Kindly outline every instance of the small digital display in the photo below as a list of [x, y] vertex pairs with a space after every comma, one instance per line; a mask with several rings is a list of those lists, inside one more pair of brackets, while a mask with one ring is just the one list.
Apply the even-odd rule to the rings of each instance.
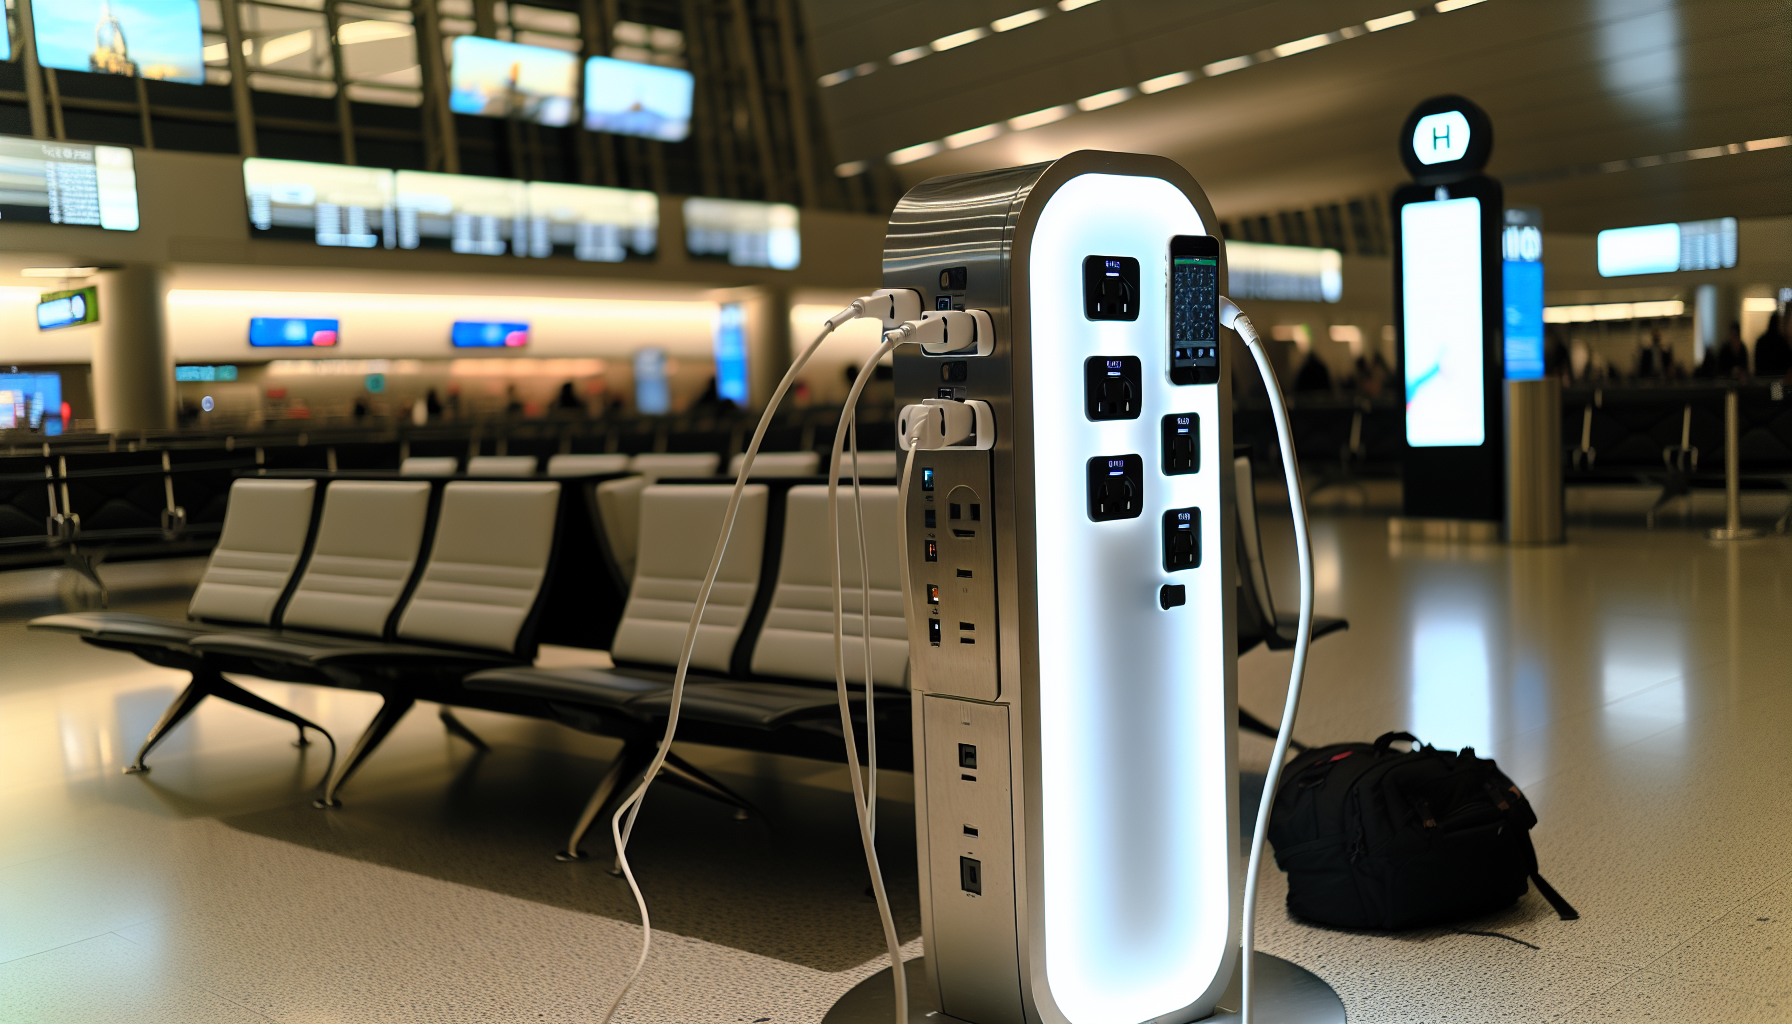
[[231, 382], [238, 380], [238, 367], [234, 365], [220, 365], [216, 366], [200, 365], [187, 365], [175, 367], [175, 380], [181, 382]]
[[249, 342], [252, 347], [325, 347], [337, 345], [339, 337], [339, 321], [334, 319], [281, 318], [257, 317], [250, 320]]
[[451, 331], [451, 344], [457, 348], [507, 347], [518, 348], [525, 346], [529, 339], [529, 327], [528, 323], [472, 321], [454, 321]]
[[1171, 260], [1171, 326], [1170, 349], [1172, 382], [1176, 384], [1216, 383], [1218, 379], [1219, 355], [1217, 298], [1218, 294], [1218, 258], [1173, 253]]
[[45, 293], [41, 295], [36, 312], [39, 331], [50, 330], [98, 322], [97, 287], [91, 286], [80, 289]]
[[922, 477], [922, 490], [929, 492], [934, 490], [934, 469], [925, 467], [921, 469]]

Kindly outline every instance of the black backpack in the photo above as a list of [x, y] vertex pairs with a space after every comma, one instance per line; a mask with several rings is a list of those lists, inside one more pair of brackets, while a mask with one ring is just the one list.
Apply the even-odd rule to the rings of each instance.
[[[1307, 751], [1287, 765], [1272, 807], [1268, 830], [1277, 863], [1289, 877], [1288, 909], [1296, 917], [1337, 928], [1399, 929], [1461, 920], [1504, 908], [1524, 894], [1530, 879], [1565, 921], [1579, 916], [1539, 875], [1529, 830], [1538, 821], [1527, 799], [1490, 759], [1476, 758], [1472, 748], [1446, 752], [1422, 745], [1408, 732], [1388, 732], [1371, 744], [1345, 743]], [[1415, 743], [1410, 753], [1390, 749], [1396, 739]]]

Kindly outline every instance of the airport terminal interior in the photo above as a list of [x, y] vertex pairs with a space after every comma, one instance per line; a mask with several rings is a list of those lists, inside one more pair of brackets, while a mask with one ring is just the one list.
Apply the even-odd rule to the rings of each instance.
[[1082, 1024], [1590, 1021], [1792, 1022], [1792, 69], [1786, 0], [847, 0], [5, 0], [0, 76], [0, 1024], [351, 1022]]

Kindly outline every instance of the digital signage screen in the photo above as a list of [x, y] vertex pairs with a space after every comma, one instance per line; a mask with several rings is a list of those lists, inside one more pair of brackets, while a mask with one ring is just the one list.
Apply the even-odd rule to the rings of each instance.
[[1647, 225], [1599, 231], [1596, 240], [1598, 269], [1601, 276], [1607, 277], [1733, 268], [1738, 259], [1738, 227], [1736, 218], [1720, 218], [1711, 220]]
[[713, 342], [717, 396], [742, 407], [746, 406], [749, 392], [748, 357], [745, 334], [745, 313], [741, 303], [725, 303], [719, 309]]
[[501, 118], [516, 117], [551, 127], [571, 124], [578, 77], [577, 55], [556, 49], [495, 40], [476, 36], [458, 36], [452, 43], [452, 76], [450, 106], [455, 113]]
[[[443, 248], [459, 254], [500, 255], [528, 255], [526, 185], [523, 181], [402, 170], [395, 174], [398, 248]], [[512, 248], [512, 241], [525, 240], [520, 252]]]
[[395, 172], [386, 169], [247, 157], [242, 166], [251, 229], [257, 237], [308, 239], [319, 245], [361, 248], [393, 248], [397, 246]]
[[110, 230], [136, 230], [140, 224], [132, 149], [0, 136], [0, 222], [32, 222], [95, 226]]
[[595, 56], [585, 62], [583, 127], [592, 131], [635, 136], [669, 142], [681, 142], [689, 136], [694, 92], [694, 76], [687, 70]]
[[337, 345], [339, 338], [339, 321], [335, 319], [256, 317], [250, 319], [249, 342], [252, 347], [326, 347]]
[[530, 246], [527, 255], [541, 257], [565, 253], [583, 261], [620, 262], [631, 256], [650, 256], [657, 247], [659, 215], [657, 194], [651, 192], [592, 186], [531, 182], [527, 189]]
[[203, 39], [199, 0], [30, 0], [39, 64], [51, 68], [198, 84], [204, 84]]
[[457, 348], [517, 348], [527, 345], [529, 334], [529, 324], [517, 322], [455, 321], [451, 329], [451, 345]]
[[693, 257], [725, 260], [732, 265], [790, 270], [800, 265], [800, 222], [797, 208], [787, 204], [691, 197], [684, 201], [687, 252]]
[[1407, 444], [1414, 447], [1480, 446], [1485, 440], [1484, 375], [1480, 199], [1469, 197], [1407, 204], [1400, 209], [1404, 366]]
[[37, 306], [36, 315], [39, 330], [50, 330], [98, 322], [99, 314], [96, 286], [90, 286], [80, 289], [43, 293]]
[[41, 428], [46, 435], [60, 435], [65, 427], [59, 373], [0, 373], [0, 429]]

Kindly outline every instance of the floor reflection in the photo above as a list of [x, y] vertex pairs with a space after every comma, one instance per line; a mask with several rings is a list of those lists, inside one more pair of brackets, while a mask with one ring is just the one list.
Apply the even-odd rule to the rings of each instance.
[[1472, 603], [1459, 600], [1420, 604], [1414, 610], [1411, 655], [1409, 730], [1424, 742], [1442, 749], [1459, 749], [1470, 745], [1485, 756], [1493, 750], [1492, 680], [1487, 624]]

